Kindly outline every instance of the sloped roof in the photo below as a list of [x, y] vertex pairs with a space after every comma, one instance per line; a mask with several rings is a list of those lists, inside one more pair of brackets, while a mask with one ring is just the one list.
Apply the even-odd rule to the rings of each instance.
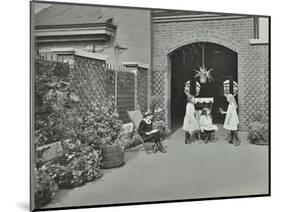
[[163, 15], [163, 14], [168, 15], [194, 15], [205, 14], [206, 12], [190, 11], [173, 10], [152, 10], [152, 16]]
[[35, 26], [58, 25], [81, 24], [103, 23], [108, 22], [108, 20], [112, 19], [112, 17], [104, 17], [102, 13], [102, 11], [100, 7], [87, 6], [81, 6], [62, 4], [54, 4], [49, 7], [42, 10], [36, 14], [35, 15]]

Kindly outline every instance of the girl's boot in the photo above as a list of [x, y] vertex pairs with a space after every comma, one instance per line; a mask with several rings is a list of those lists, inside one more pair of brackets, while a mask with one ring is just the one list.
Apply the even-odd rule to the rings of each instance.
[[212, 134], [208, 132], [207, 131], [206, 136], [204, 143], [207, 144], [210, 139], [211, 135]]
[[165, 153], [167, 152], [163, 146], [161, 142], [157, 142], [157, 145], [160, 151], [160, 152]]
[[233, 144], [233, 141], [234, 135], [233, 131], [230, 131], [230, 136], [231, 138], [229, 142], [228, 140], [228, 143]]
[[189, 142], [189, 140], [190, 136], [188, 132], [185, 132], [185, 144], [188, 144]]
[[237, 131], [234, 131], [235, 144], [233, 145], [238, 146], [241, 144], [241, 141], [238, 136]]
[[195, 132], [192, 132], [189, 139], [189, 143], [191, 143], [195, 142]]
[[156, 153], [158, 151], [158, 147], [156, 143], [154, 143], [153, 146], [153, 153]]

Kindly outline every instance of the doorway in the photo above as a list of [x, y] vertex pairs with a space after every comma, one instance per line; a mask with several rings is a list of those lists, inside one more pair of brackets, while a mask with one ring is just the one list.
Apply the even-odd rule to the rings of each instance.
[[[184, 91], [185, 82], [190, 81], [190, 93], [195, 96], [196, 92], [196, 82], [200, 83], [200, 93], [195, 97], [199, 98], [212, 97], [214, 101], [211, 111], [214, 123], [223, 123], [224, 119], [224, 116], [218, 113], [220, 107], [221, 108], [226, 111], [228, 105], [225, 97], [224, 96], [224, 82], [229, 80], [229, 92], [232, 93], [234, 92], [233, 86], [234, 82], [238, 83], [237, 68], [237, 53], [234, 51], [224, 46], [218, 44], [207, 42], [197, 42], [199, 43], [194, 43], [178, 48], [169, 55], [171, 64], [171, 127], [174, 132], [177, 129], [182, 126], [185, 113], [186, 103], [186, 95]], [[213, 80], [201, 84], [198, 78], [195, 77], [196, 74], [195, 69], [202, 65], [202, 53], [204, 56], [204, 64], [207, 69], [213, 69], [211, 73]], [[236, 100], [238, 100], [236, 94]]]

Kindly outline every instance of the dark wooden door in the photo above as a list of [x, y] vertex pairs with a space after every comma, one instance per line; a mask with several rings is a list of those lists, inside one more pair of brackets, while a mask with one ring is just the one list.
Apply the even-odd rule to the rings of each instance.
[[223, 84], [224, 80], [237, 81], [237, 53], [223, 46], [212, 43], [196, 43], [181, 47], [170, 55], [171, 67], [171, 120], [172, 130], [175, 130], [182, 126], [185, 113], [186, 101], [186, 95], [184, 92], [184, 86], [187, 81], [191, 80], [191, 94], [195, 95], [196, 83], [200, 79], [195, 79], [195, 69], [198, 69], [198, 66], [202, 64], [202, 45], [204, 45], [205, 53], [205, 65], [208, 69], [213, 68], [212, 75], [214, 80], [204, 84], [200, 83], [201, 88], [200, 93], [197, 97], [214, 97], [214, 103], [212, 109], [213, 118], [215, 123], [223, 123], [224, 117], [219, 114], [218, 111], [219, 107], [226, 109], [227, 105], [226, 99], [223, 92]]

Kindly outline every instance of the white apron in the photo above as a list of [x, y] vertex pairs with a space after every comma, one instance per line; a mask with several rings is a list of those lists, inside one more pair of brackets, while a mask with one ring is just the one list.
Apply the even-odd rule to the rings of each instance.
[[[228, 106], [228, 107], [225, 120], [224, 124], [224, 128], [228, 130], [237, 130], [237, 127], [239, 123], [238, 115], [234, 103], [230, 103]], [[227, 121], [230, 117], [229, 123], [227, 123]]]
[[192, 132], [196, 130], [200, 130], [199, 129], [198, 123], [195, 117], [195, 109], [193, 104], [189, 103], [186, 106], [186, 113], [184, 118], [183, 129], [183, 130], [191, 133]]
[[202, 131], [207, 130], [212, 131], [210, 130], [218, 131], [218, 127], [212, 123], [212, 119], [211, 118], [204, 115], [201, 115], [200, 118], [200, 130]]

